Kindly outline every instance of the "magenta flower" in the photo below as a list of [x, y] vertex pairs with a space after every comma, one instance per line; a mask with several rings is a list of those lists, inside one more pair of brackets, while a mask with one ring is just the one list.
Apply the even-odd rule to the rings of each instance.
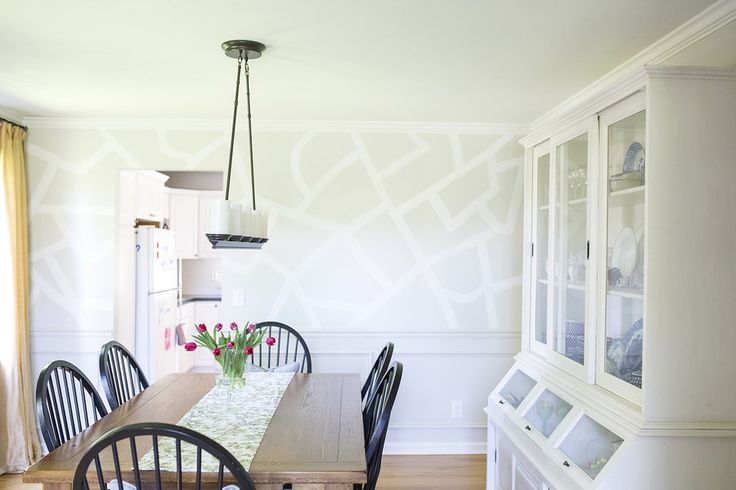
[[223, 327], [222, 323], [217, 323], [214, 328], [215, 328], [216, 331], [221, 331]]
[[247, 332], [252, 334], [255, 329], [255, 325], [251, 323], [252, 324], [248, 324], [247, 328]]
[[218, 348], [214, 348], [212, 352], [215, 357], [219, 356], [221, 354], [221, 350]]
[[270, 346], [272, 346], [276, 343], [276, 339], [273, 337], [271, 336], [266, 339], [266, 344]]
[[190, 352], [196, 350], [197, 346], [197, 344], [193, 342], [189, 342], [184, 345], [185, 350]]
[[246, 346], [244, 350], [245, 354], [248, 355], [252, 355], [254, 351], [253, 347], [251, 346]]
[[230, 349], [234, 348], [235, 344], [234, 342], [230, 341], [228, 341], [226, 345], [227, 348]]
[[232, 322], [230, 325], [231, 330], [237, 330], [238, 328], [238, 326], [236, 322]]
[[204, 323], [200, 323], [196, 328], [198, 332], [202, 333], [206, 331], [207, 329], [206, 325]]

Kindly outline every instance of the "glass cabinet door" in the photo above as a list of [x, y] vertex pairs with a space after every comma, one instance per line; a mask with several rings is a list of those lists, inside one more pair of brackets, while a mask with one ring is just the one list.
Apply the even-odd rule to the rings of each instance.
[[552, 308], [552, 350], [579, 365], [583, 365], [585, 361], [586, 290], [586, 270], [588, 254], [588, 184], [590, 141], [589, 135], [593, 130], [586, 126], [590, 130], [555, 145], [554, 150], [554, 242], [554, 280]]
[[547, 343], [548, 329], [547, 311], [548, 307], [548, 296], [549, 283], [548, 279], [549, 259], [550, 195], [550, 156], [547, 144], [534, 150], [533, 184], [534, 194], [533, 242], [532, 270], [533, 332], [533, 340], [544, 347]]
[[537, 382], [532, 378], [520, 370], [516, 370], [500, 391], [499, 395], [514, 408], [518, 408], [523, 401], [534, 387]]
[[646, 113], [643, 109], [643, 96], [641, 103], [635, 99], [624, 104], [621, 110], [614, 109], [610, 115], [601, 114], [601, 139], [604, 147], [607, 193], [607, 214], [604, 219], [606, 226], [605, 275], [605, 336], [599, 339], [599, 347], [605, 355], [600, 356], [599, 369], [604, 375], [602, 384], [635, 401], [639, 400], [642, 378], [644, 310], [645, 258], [645, 197], [646, 193], [645, 162]]
[[546, 388], [539, 396], [525, 413], [524, 418], [540, 432], [546, 438], [548, 438], [572, 409], [572, 405]]
[[567, 464], [573, 463], [588, 475], [591, 479], [595, 479], [598, 474], [605, 466], [613, 455], [623, 442], [622, 438], [586, 415], [583, 415], [559, 446], [560, 451], [568, 458]]

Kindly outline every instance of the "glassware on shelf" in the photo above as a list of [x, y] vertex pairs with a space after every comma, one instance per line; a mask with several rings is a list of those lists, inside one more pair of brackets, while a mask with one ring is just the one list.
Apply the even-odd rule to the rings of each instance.
[[543, 434], [545, 438], [549, 437], [556, 429], [572, 408], [572, 405], [549, 390], [545, 389], [525, 415], [526, 419]]

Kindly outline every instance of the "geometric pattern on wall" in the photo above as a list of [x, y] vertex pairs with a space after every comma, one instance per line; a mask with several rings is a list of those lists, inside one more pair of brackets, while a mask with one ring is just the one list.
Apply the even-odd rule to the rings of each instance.
[[[514, 133], [464, 134], [449, 129], [445, 132], [423, 133], [258, 131], [255, 146], [259, 206], [271, 212], [271, 240], [262, 251], [224, 252], [224, 297], [234, 286], [246, 289], [246, 308], [226, 311], [232, 317], [279, 319], [307, 330], [476, 331], [515, 331], [519, 328], [521, 269], [522, 150]], [[31, 129], [27, 143], [31, 230], [31, 320], [33, 329], [112, 330], [115, 187], [119, 169], [187, 170], [223, 170], [226, 162], [227, 134], [223, 130], [111, 129]], [[247, 148], [236, 146], [232, 196], [249, 202]], [[248, 141], [241, 133], [235, 141]]]

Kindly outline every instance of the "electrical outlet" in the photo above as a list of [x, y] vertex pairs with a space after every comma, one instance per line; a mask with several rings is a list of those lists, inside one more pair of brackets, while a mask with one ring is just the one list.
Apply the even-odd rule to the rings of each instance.
[[451, 404], [451, 418], [456, 419], [464, 418], [463, 417], [463, 401], [452, 401]]
[[233, 289], [232, 294], [232, 307], [245, 307], [245, 294], [243, 289]]

